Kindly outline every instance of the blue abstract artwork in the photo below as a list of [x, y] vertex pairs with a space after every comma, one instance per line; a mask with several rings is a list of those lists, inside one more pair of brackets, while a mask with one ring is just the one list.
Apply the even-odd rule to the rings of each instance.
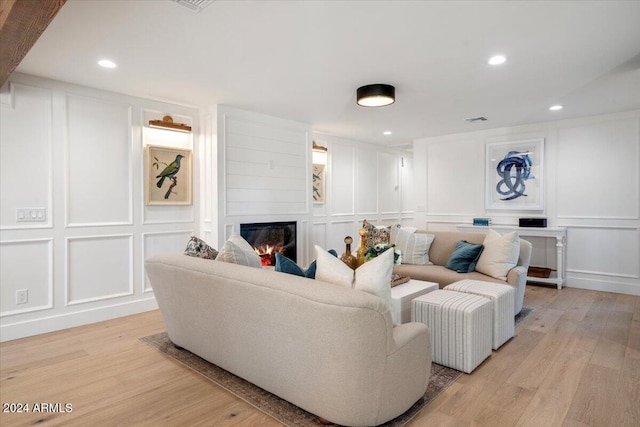
[[540, 138], [519, 141], [490, 143], [486, 144], [486, 209], [529, 210], [540, 210], [544, 209], [543, 178], [544, 139]]
[[531, 178], [535, 178], [531, 174], [532, 163], [528, 152], [509, 151], [499, 163], [496, 168], [496, 172], [500, 178], [496, 186], [496, 191], [501, 195], [505, 197], [500, 200], [512, 200], [520, 197], [527, 196], [526, 192], [526, 181]]

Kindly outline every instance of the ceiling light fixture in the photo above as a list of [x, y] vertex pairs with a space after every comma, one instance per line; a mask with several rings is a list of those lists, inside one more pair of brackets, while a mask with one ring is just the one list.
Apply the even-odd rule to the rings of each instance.
[[392, 131], [384, 131], [383, 134], [386, 135], [392, 135]]
[[106, 59], [102, 59], [98, 61], [98, 65], [99, 65], [104, 68], [110, 68], [110, 69], [118, 67], [116, 66], [118, 65], [114, 62], [110, 60]]
[[503, 55], [494, 55], [496, 56], [492, 56], [488, 61], [488, 64], [491, 65], [499, 65], [504, 63], [505, 61], [506, 63], [506, 57]]
[[370, 107], [377, 107], [389, 105], [395, 102], [395, 90], [394, 86], [386, 84], [373, 84], [364, 86], [357, 89], [357, 104], [361, 106]]
[[549, 108], [550, 111], [558, 111], [563, 109], [564, 107], [562, 105], [556, 104], [558, 105], [553, 105], [550, 107]]

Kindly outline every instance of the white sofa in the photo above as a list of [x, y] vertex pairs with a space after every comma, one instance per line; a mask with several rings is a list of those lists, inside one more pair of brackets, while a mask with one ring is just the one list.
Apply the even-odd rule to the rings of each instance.
[[431, 363], [430, 331], [420, 322], [393, 326], [389, 310], [381, 299], [370, 294], [318, 281], [272, 271], [174, 254], [158, 254], [146, 260], [145, 267], [171, 340], [175, 344], [326, 420], [348, 426], [379, 425], [403, 413], [422, 397], [428, 385]]

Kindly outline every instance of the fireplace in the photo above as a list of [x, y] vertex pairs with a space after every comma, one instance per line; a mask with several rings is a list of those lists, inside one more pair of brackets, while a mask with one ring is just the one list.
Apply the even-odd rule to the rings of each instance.
[[296, 221], [291, 222], [280, 222], [258, 223], [240, 224], [240, 234], [254, 249], [261, 259], [263, 266], [275, 266], [275, 254], [280, 253], [295, 262], [297, 261], [296, 254]]

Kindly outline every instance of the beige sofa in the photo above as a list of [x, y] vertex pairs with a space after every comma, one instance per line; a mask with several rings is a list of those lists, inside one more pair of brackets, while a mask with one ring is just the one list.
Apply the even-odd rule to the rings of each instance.
[[175, 344], [326, 420], [348, 426], [381, 424], [403, 413], [422, 397], [428, 384], [431, 364], [430, 331], [420, 322], [393, 326], [389, 310], [380, 298], [363, 292], [278, 272], [174, 254], [159, 254], [146, 259], [145, 267], [171, 340]]
[[521, 311], [523, 303], [527, 278], [527, 272], [530, 262], [532, 246], [530, 242], [520, 239], [520, 252], [517, 266], [509, 271], [506, 282], [486, 275], [476, 271], [469, 273], [458, 273], [445, 267], [445, 266], [457, 243], [462, 240], [475, 244], [482, 244], [486, 235], [481, 233], [446, 232], [442, 231], [424, 231], [420, 230], [415, 233], [427, 233], [436, 236], [429, 250], [429, 261], [434, 265], [421, 265], [403, 264], [394, 266], [394, 273], [420, 280], [438, 283], [441, 288], [459, 280], [470, 279], [499, 283], [509, 285], [515, 288], [515, 315]]

